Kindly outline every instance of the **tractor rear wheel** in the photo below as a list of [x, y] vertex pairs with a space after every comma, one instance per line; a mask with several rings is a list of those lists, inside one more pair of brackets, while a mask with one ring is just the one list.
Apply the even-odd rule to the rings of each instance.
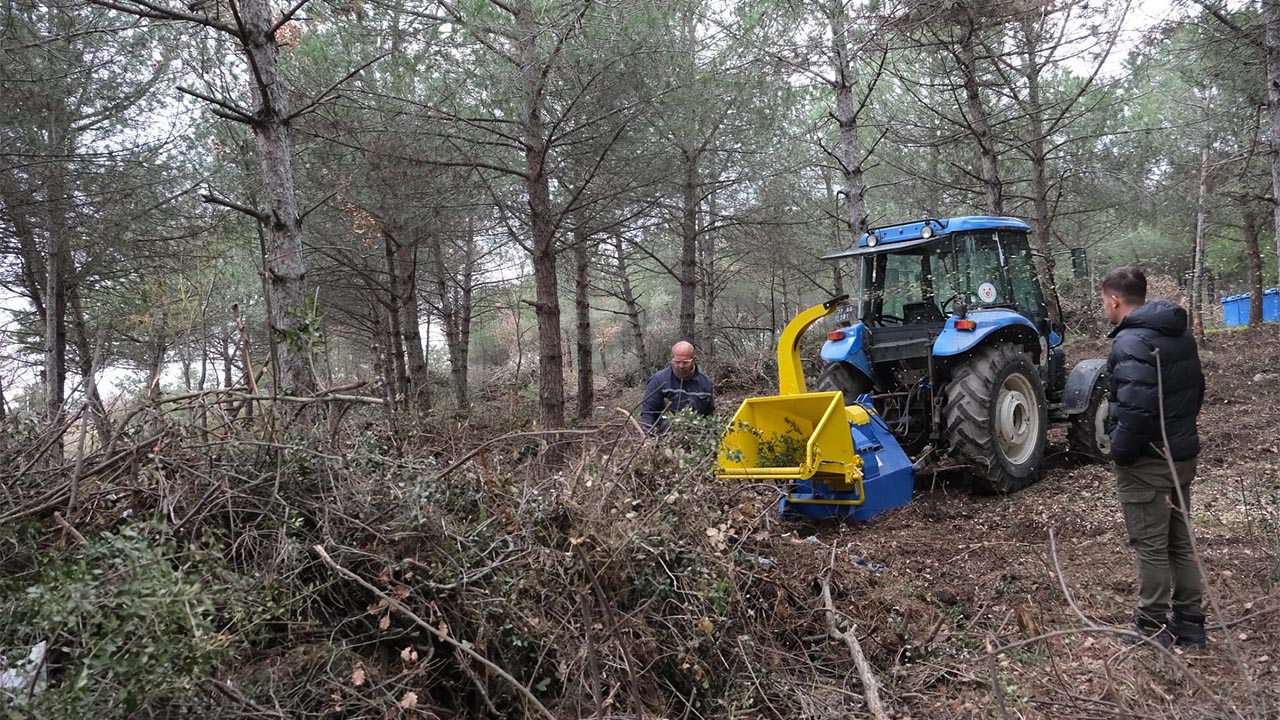
[[1068, 446], [1073, 455], [1087, 462], [1106, 463], [1111, 462], [1111, 445], [1106, 426], [1109, 409], [1107, 383], [1105, 379], [1100, 377], [1091, 392], [1088, 405], [1083, 412], [1071, 418], [1068, 430]]
[[973, 465], [975, 490], [992, 493], [1009, 493], [1025, 487], [1035, 481], [1045, 452], [1048, 423], [1047, 403], [1040, 378], [1027, 354], [1010, 344], [1000, 344], [979, 349], [964, 363], [954, 368], [947, 386], [944, 410], [945, 432], [953, 457]]
[[839, 391], [843, 393], [845, 406], [853, 405], [859, 396], [872, 390], [871, 384], [865, 376], [845, 362], [834, 362], [827, 365], [820, 374], [817, 381], [817, 391], [824, 392]]

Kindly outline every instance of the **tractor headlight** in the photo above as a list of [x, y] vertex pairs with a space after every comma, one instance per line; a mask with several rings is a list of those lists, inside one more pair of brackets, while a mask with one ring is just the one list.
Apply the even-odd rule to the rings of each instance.
[[866, 241], [868, 247], [877, 247], [879, 240], [878, 236], [874, 233], [869, 233]]
[[930, 239], [933, 235], [933, 231], [931, 226], [926, 223], [923, 227], [921, 231], [921, 239]]

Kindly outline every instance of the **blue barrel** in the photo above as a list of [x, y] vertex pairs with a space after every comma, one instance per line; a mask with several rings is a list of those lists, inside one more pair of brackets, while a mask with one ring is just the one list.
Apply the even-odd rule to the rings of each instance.
[[1263, 320], [1269, 322], [1280, 322], [1280, 288], [1273, 288], [1263, 292]]
[[1238, 326], [1247, 324], [1249, 306], [1248, 302], [1249, 298], [1248, 294], [1225, 297], [1220, 300], [1222, 306], [1224, 326]]
[[1251, 295], [1246, 293], [1234, 296], [1235, 321], [1235, 325], [1243, 326], [1248, 324], [1251, 301]]

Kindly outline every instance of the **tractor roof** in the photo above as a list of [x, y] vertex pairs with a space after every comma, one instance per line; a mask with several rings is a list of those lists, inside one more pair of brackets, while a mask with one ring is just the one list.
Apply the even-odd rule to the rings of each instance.
[[946, 219], [930, 219], [872, 228], [859, 238], [855, 246], [826, 255], [823, 259], [835, 259], [897, 251], [934, 242], [954, 233], [968, 231], [998, 229], [1029, 231], [1031, 226], [1019, 219], [1010, 217], [978, 216], [965, 216]]

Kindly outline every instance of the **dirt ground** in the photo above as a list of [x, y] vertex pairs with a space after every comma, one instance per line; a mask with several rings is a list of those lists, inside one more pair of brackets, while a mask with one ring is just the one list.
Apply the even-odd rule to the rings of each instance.
[[[1055, 428], [1046, 474], [1034, 487], [1007, 497], [971, 495], [962, 475], [918, 478], [916, 498], [909, 506], [856, 526], [777, 526], [783, 538], [814, 543], [815, 563], [835, 547], [836, 557], [858, 563], [868, 577], [868, 596], [845, 598], [849, 616], [860, 621], [863, 643], [878, 669], [899, 715], [922, 718], [1015, 717], [1231, 717], [1232, 708], [1250, 717], [1280, 717], [1278, 701], [1280, 648], [1280, 428], [1280, 327], [1214, 333], [1202, 354], [1209, 389], [1200, 422], [1204, 448], [1194, 486], [1193, 520], [1207, 575], [1211, 642], [1206, 652], [1175, 651], [1171, 657], [1145, 647], [1135, 648], [1103, 630], [1088, 630], [1088, 626], [1125, 627], [1136, 603], [1136, 575], [1117, 503], [1112, 472], [1105, 466], [1076, 464], [1065, 456], [1065, 431]], [[1071, 347], [1074, 359], [1103, 355], [1106, 344], [1092, 341]], [[989, 648], [1011, 647], [1010, 651], [987, 658]], [[1064, 584], [1078, 609], [1070, 607]]]

